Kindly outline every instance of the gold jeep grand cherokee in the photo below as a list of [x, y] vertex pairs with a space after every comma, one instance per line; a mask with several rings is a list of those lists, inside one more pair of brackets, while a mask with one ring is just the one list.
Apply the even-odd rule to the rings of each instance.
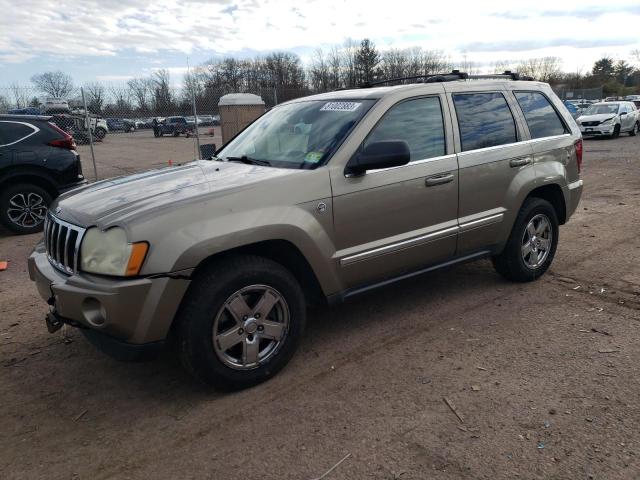
[[44, 239], [29, 257], [29, 272], [43, 298], [51, 305], [46, 324], [53, 332], [64, 323], [76, 326], [102, 350], [120, 357], [133, 357], [174, 337], [183, 363], [196, 378], [215, 387], [237, 388], [253, 385], [274, 375], [291, 359], [304, 331], [306, 305], [319, 302], [335, 303], [372, 289], [455, 263], [489, 257], [500, 274], [516, 282], [537, 280], [550, 266], [557, 248], [560, 227], [574, 212], [581, 196], [582, 139], [578, 126], [547, 84], [519, 79], [517, 73], [478, 79], [456, 71], [426, 78], [421, 83], [342, 90], [293, 100], [271, 109], [220, 150], [214, 158], [92, 184], [60, 197], [52, 206], [46, 222]]

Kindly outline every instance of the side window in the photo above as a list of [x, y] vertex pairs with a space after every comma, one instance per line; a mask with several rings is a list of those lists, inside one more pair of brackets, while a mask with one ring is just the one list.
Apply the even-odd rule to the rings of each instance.
[[0, 146], [12, 144], [32, 134], [36, 129], [32, 127], [21, 123], [2, 121], [4, 122], [0, 122]]
[[488, 92], [486, 93], [454, 94], [453, 99], [458, 119], [462, 147], [462, 151], [466, 151], [513, 143], [517, 142], [517, 137], [515, 121], [504, 96], [500, 93]]
[[513, 92], [524, 114], [532, 139], [561, 135], [568, 132], [563, 124], [556, 111], [545, 96], [538, 92]]
[[439, 97], [425, 97], [402, 102], [390, 108], [379, 123], [374, 127], [365, 141], [364, 146], [376, 141], [395, 140], [405, 140], [409, 145], [411, 157], [410, 161], [421, 160], [444, 155], [446, 154], [444, 125], [441, 105]]

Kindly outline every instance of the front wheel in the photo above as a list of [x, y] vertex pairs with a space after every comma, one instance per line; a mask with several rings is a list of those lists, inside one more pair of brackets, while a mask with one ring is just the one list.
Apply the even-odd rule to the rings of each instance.
[[27, 184], [20, 184], [8, 187], [5, 185], [0, 187], [0, 222], [11, 231], [18, 234], [25, 234], [36, 233], [42, 231], [45, 216], [48, 208], [52, 201], [51, 195], [45, 190], [37, 185]]
[[611, 136], [611, 138], [617, 138], [619, 137], [621, 128], [620, 125], [615, 125], [614, 130]]
[[95, 129], [94, 134], [95, 138], [99, 140], [101, 140], [105, 138], [106, 134], [107, 133], [105, 129], [101, 127], [99, 127]]
[[186, 295], [177, 318], [177, 340], [179, 355], [184, 366], [195, 378], [213, 387], [225, 389], [245, 388], [263, 382], [274, 375], [286, 365], [294, 353], [304, 330], [306, 315], [304, 298], [301, 288], [293, 275], [280, 264], [265, 258], [255, 256], [232, 257], [201, 272], [193, 282]]
[[509, 280], [517, 282], [527, 282], [535, 280], [545, 273], [553, 260], [558, 243], [559, 231], [557, 216], [554, 207], [547, 201], [541, 198], [531, 197], [526, 199], [518, 214], [513, 228], [503, 252], [492, 258], [494, 267], [501, 275]]

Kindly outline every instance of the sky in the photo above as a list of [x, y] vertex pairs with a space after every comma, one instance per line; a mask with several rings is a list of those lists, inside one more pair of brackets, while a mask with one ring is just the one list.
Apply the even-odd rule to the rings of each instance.
[[228, 56], [251, 57], [279, 50], [295, 52], [308, 64], [315, 48], [344, 44], [346, 39], [370, 38], [380, 49], [417, 46], [444, 52], [455, 65], [467, 59], [487, 68], [497, 60], [519, 60], [550, 55], [561, 57], [564, 71], [589, 71], [594, 61], [605, 55], [630, 61], [630, 51], [640, 48], [640, 0], [539, 0], [524, 2], [489, 0], [438, 2], [399, 0], [382, 2], [374, 0], [311, 0], [294, 2], [270, 0], [102, 0], [98, 1], [0, 0], [0, 86], [16, 83], [27, 85], [33, 74], [58, 69], [69, 73], [77, 84], [97, 81], [119, 83], [134, 77], [146, 76], [161, 68], [169, 69], [174, 82], [179, 84], [188, 64], [197, 65], [209, 59]]

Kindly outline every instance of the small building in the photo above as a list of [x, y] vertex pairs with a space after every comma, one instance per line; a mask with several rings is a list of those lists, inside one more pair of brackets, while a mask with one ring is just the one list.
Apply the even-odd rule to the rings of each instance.
[[235, 93], [222, 96], [218, 104], [220, 116], [220, 121], [222, 133], [222, 141], [224, 145], [239, 132], [265, 112], [265, 103], [260, 96], [247, 93]]

